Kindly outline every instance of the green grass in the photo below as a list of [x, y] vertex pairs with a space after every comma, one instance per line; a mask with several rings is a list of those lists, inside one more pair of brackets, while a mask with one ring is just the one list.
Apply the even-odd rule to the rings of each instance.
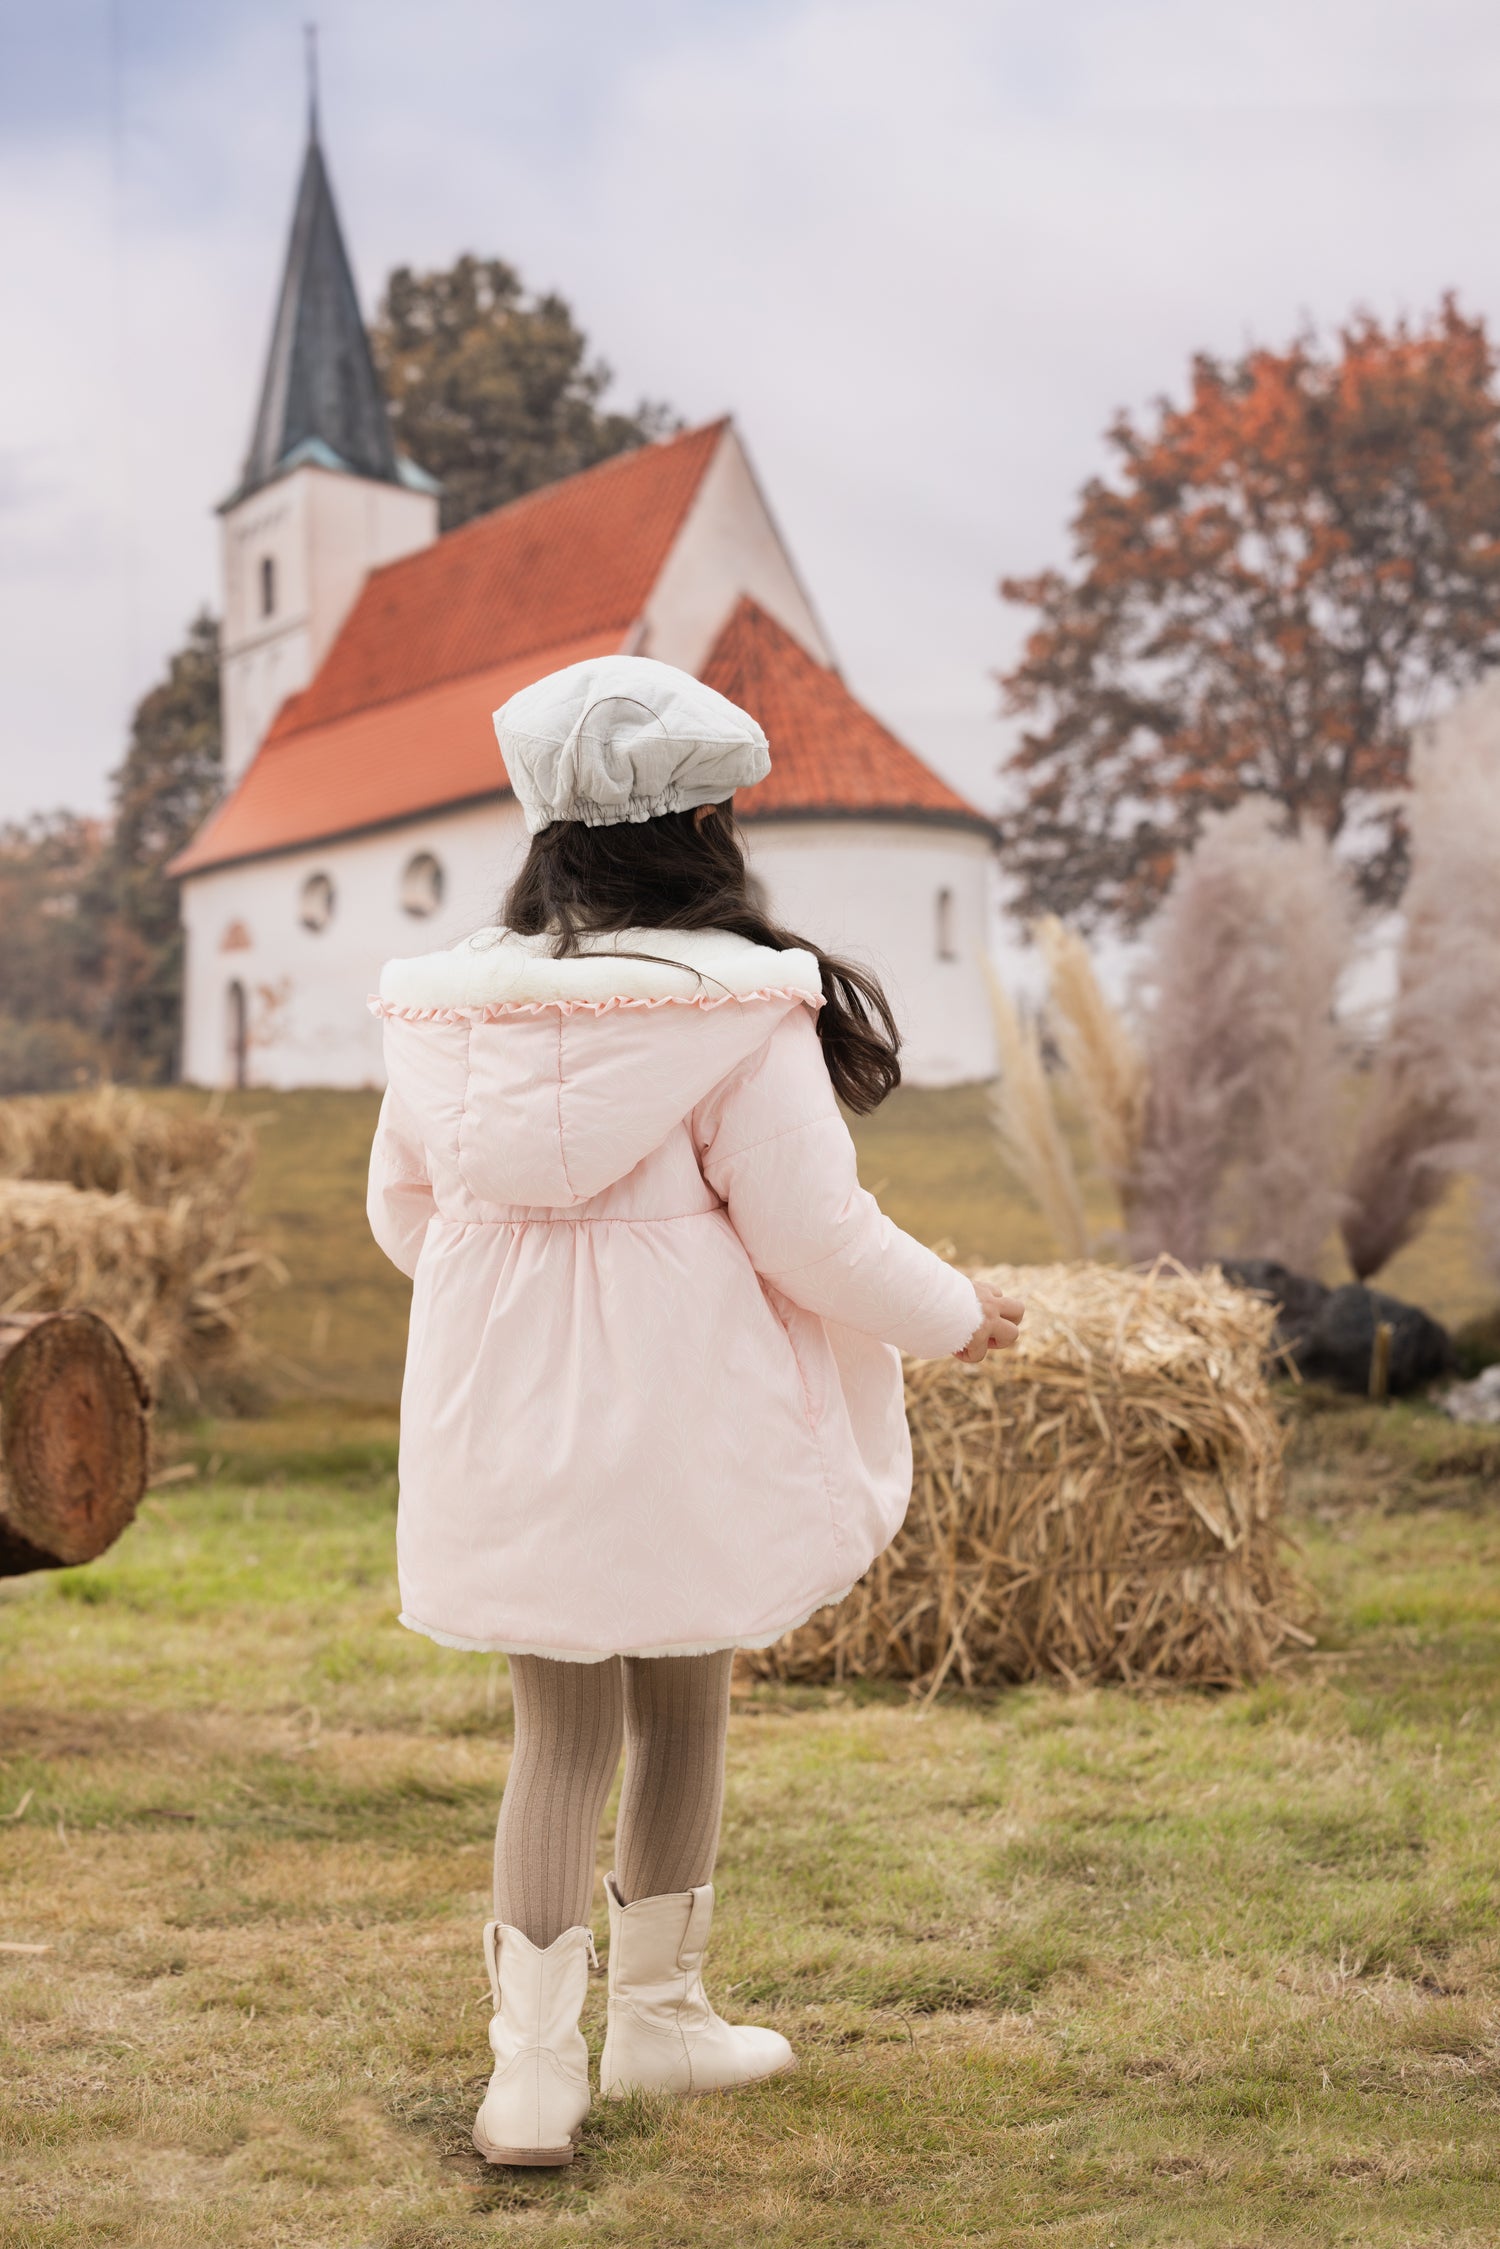
[[[714, 1967], [720, 1999], [786, 2030], [803, 2060], [796, 2077], [731, 2099], [595, 2109], [578, 2164], [560, 2176], [490, 2173], [465, 2140], [487, 2065], [478, 1943], [510, 1715], [503, 1662], [442, 1651], [394, 1624], [390, 1425], [309, 1406], [258, 1425], [200, 1426], [182, 1444], [214, 1477], [163, 1486], [115, 1552], [88, 1570], [12, 1582], [0, 1596], [0, 1811], [7, 1938], [51, 1950], [2, 1955], [4, 2244], [309, 2244], [321, 2249], [448, 2249], [512, 2236], [548, 2244], [937, 2246], [944, 2243], [1489, 2245], [1500, 2205], [1500, 1508], [1500, 1441], [1413, 1409], [1305, 1411], [1296, 1434], [1298, 1531], [1321, 1603], [1320, 1648], [1256, 1691], [1218, 1698], [1041, 1689], [945, 1700], [923, 1718], [903, 1691], [756, 1691], [736, 1697]], [[595, 1986], [586, 2023], [597, 2048], [603, 1992]]]

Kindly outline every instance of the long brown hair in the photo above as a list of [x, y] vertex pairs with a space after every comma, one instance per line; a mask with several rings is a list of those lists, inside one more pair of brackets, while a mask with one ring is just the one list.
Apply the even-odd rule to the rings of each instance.
[[837, 1095], [857, 1114], [871, 1111], [900, 1083], [899, 1033], [889, 1004], [876, 978], [769, 919], [727, 804], [709, 807], [701, 819], [691, 811], [595, 827], [576, 821], [555, 822], [537, 834], [504, 902], [503, 925], [520, 934], [551, 934], [556, 958], [578, 954], [584, 934], [646, 929], [729, 932], [776, 951], [803, 948], [818, 960], [825, 1003], [816, 1019], [824, 1056]]

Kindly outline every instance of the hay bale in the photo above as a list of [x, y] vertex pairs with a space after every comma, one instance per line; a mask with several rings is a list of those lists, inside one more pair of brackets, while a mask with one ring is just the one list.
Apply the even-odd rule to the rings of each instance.
[[277, 1261], [254, 1239], [244, 1207], [256, 1157], [253, 1132], [220, 1114], [149, 1102], [109, 1086], [77, 1096], [0, 1103], [0, 1312], [35, 1312], [87, 1306], [110, 1320], [165, 1390], [192, 1401], [206, 1375], [239, 1366], [250, 1356], [249, 1305], [258, 1288], [282, 1274]]
[[1282, 1644], [1308, 1639], [1293, 1620], [1302, 1603], [1283, 1553], [1283, 1433], [1262, 1374], [1275, 1314], [1269, 1304], [1230, 1286], [1216, 1270], [1193, 1274], [1165, 1261], [1146, 1273], [1087, 1264], [989, 1271], [987, 1279], [1028, 1301], [1020, 1346], [973, 1369], [953, 1360], [909, 1362], [905, 1381], [916, 1468], [913, 1497], [902, 1532], [846, 1599], [749, 1661], [759, 1675], [795, 1682], [882, 1676], [974, 1687], [1034, 1678], [1225, 1685], [1259, 1679]]
[[166, 1102], [149, 1102], [117, 1086], [106, 1085], [73, 1096], [17, 1098], [0, 1104], [0, 1176], [57, 1181], [106, 1194], [125, 1193], [151, 1208], [167, 1207], [183, 1198], [237, 1209], [244, 1203], [255, 1168], [255, 1140], [252, 1128], [212, 1108], [190, 1109]]

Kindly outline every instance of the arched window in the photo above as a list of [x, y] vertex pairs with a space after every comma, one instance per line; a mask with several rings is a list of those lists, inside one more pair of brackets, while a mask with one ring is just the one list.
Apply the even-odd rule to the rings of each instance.
[[403, 871], [399, 888], [400, 905], [407, 914], [419, 918], [431, 915], [441, 906], [444, 894], [444, 870], [439, 860], [430, 852], [423, 851], [411, 856]]
[[320, 870], [308, 876], [302, 884], [299, 905], [299, 918], [303, 927], [313, 932], [320, 932], [328, 926], [333, 917], [336, 899], [334, 886], [331, 877]]
[[274, 558], [267, 556], [262, 558], [260, 565], [260, 585], [261, 613], [264, 618], [274, 614], [276, 603], [276, 568]]
[[228, 984], [226, 995], [226, 1057], [229, 1082], [235, 1089], [244, 1089], [248, 1082], [248, 1007], [246, 991], [242, 982], [237, 979]]
[[938, 890], [935, 902], [935, 924], [936, 956], [941, 961], [952, 961], [958, 958], [954, 932], [954, 896], [951, 889], [945, 887]]

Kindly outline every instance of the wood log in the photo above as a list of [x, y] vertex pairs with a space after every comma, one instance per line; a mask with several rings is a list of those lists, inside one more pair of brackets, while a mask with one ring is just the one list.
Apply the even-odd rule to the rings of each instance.
[[0, 1577], [76, 1565], [104, 1553], [133, 1518], [148, 1476], [150, 1392], [143, 1376], [110, 1325], [89, 1310], [70, 1310], [46, 1315], [0, 1315]]

